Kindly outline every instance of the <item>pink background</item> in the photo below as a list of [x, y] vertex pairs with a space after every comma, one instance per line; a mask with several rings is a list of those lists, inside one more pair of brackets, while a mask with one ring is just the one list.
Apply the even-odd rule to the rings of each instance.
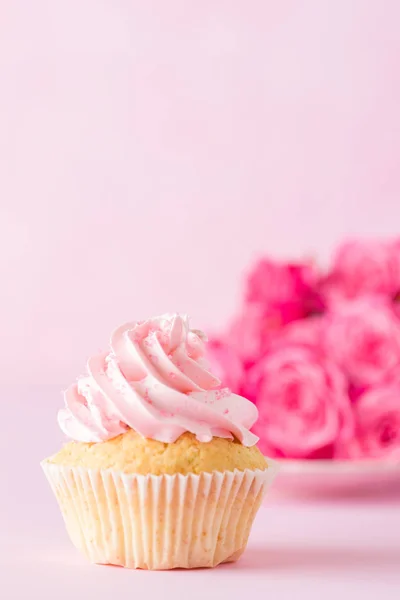
[[75, 551], [66, 536], [58, 508], [38, 465], [40, 460], [58, 448], [63, 437], [54, 418], [61, 401], [59, 390], [82, 372], [86, 356], [106, 344], [110, 330], [124, 319], [140, 318], [169, 310], [189, 312], [197, 326], [218, 327], [236, 307], [240, 273], [256, 253], [268, 251], [281, 255], [317, 253], [325, 261], [333, 245], [345, 234], [399, 234], [400, 208], [400, 1], [387, 0], [0, 0], [0, 192], [1, 370], [2, 428], [0, 438], [0, 582], [7, 599], [87, 597], [87, 592], [99, 599], [117, 596], [172, 597], [210, 598], [222, 590], [232, 599], [248, 597], [249, 590], [260, 589], [266, 597], [287, 599], [398, 598], [400, 580], [399, 499], [370, 498], [302, 504], [274, 502], [260, 510], [243, 562], [209, 571], [152, 573], [89, 566]]
[[1, 357], [3, 382], [66, 384], [82, 371], [86, 355], [106, 344], [110, 330], [121, 321], [175, 309], [192, 314], [196, 326], [217, 327], [234, 310], [241, 272], [256, 252], [272, 251], [278, 254], [318, 253], [324, 260], [335, 242], [346, 233], [387, 234], [398, 232], [400, 215], [400, 68], [400, 3], [396, 0], [205, 0], [198, 2], [179, 0], [87, 0], [51, 1], [4, 0], [0, 1], [0, 260], [2, 292]]

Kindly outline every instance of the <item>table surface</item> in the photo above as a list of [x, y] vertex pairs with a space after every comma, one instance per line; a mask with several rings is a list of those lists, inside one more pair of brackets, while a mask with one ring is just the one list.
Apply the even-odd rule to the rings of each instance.
[[275, 503], [261, 508], [255, 523], [247, 551], [239, 562], [209, 570], [157, 572], [131, 571], [114, 567], [90, 565], [70, 545], [60, 519], [54, 517], [52, 504], [49, 499], [49, 525], [43, 529], [39, 523], [33, 523], [27, 531], [12, 532], [10, 528], [3, 538], [0, 556], [0, 581], [8, 593], [3, 597], [8, 599], [43, 598], [85, 598], [89, 593], [97, 600], [108, 599], [110, 595], [145, 594], [145, 598], [180, 598], [189, 593], [192, 600], [221, 592], [229, 599], [243, 598], [245, 593], [258, 592], [274, 599], [297, 598], [320, 599], [324, 594], [324, 600], [338, 598], [341, 593], [346, 597], [369, 599], [384, 593], [386, 600], [400, 599], [400, 505], [365, 505], [355, 504], [343, 506], [331, 505], [287, 505]]
[[[8, 393], [7, 417], [9, 425], [0, 437], [0, 466], [2, 477], [0, 500], [0, 569], [1, 597], [6, 600], [34, 598], [65, 600], [87, 598], [102, 600], [119, 594], [121, 598], [144, 594], [147, 600], [163, 597], [172, 599], [190, 596], [191, 600], [222, 595], [232, 600], [250, 593], [274, 600], [300, 598], [328, 600], [339, 597], [368, 600], [384, 594], [386, 600], [400, 600], [400, 495], [345, 499], [291, 500], [271, 494], [269, 501], [259, 510], [246, 552], [238, 563], [225, 565], [209, 570], [157, 572], [133, 571], [115, 567], [89, 565], [70, 544], [56, 503], [38, 464], [40, 460], [58, 447], [60, 440], [54, 417], [59, 401], [58, 393], [49, 411], [50, 391], [14, 391]], [[40, 422], [41, 430], [31, 425]], [[21, 406], [27, 407], [21, 414]]]

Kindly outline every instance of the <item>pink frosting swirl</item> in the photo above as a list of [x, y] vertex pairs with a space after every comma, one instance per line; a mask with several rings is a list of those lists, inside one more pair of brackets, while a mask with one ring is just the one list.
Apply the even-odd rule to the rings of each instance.
[[65, 391], [65, 407], [59, 411], [58, 420], [60, 427], [67, 436], [77, 441], [90, 442], [100, 442], [114, 437], [131, 428], [144, 437], [168, 443], [175, 441], [183, 432], [192, 432], [200, 442], [210, 441], [213, 436], [236, 438], [246, 446], [253, 446], [259, 439], [249, 430], [257, 419], [258, 412], [254, 404], [242, 397], [231, 393], [229, 389], [218, 389], [220, 381], [208, 371], [204, 358], [206, 338], [202, 332], [190, 329], [187, 317], [168, 314], [142, 322], [127, 323], [115, 330], [111, 337], [111, 352], [90, 357], [87, 364], [88, 376], [81, 378]]

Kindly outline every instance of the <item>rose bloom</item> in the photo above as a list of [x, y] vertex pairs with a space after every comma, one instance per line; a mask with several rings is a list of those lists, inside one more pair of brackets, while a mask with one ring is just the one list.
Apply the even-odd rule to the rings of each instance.
[[400, 322], [391, 307], [386, 303], [373, 298], [363, 298], [342, 305], [329, 317], [324, 336], [324, 345], [327, 353], [344, 371], [349, 378], [351, 384], [362, 388], [379, 382], [383, 380], [400, 366]]
[[321, 316], [315, 316], [295, 321], [287, 325], [280, 330], [270, 344], [274, 348], [288, 345], [295, 346], [305, 346], [321, 352], [323, 348], [323, 336], [326, 319], [325, 315]]
[[252, 430], [260, 437], [259, 447], [264, 453], [276, 456], [299, 458], [331, 458], [335, 455], [337, 444], [341, 445], [351, 438], [353, 431], [353, 419], [349, 400], [346, 389], [346, 381], [339, 369], [312, 349], [304, 346], [290, 346], [280, 348], [268, 354], [260, 364], [255, 366], [251, 372], [248, 394], [255, 402], [259, 410], [259, 419]]
[[354, 407], [356, 437], [352, 442], [345, 445], [345, 449], [349, 458], [391, 458], [400, 459], [400, 382], [392, 382], [379, 387], [368, 390], [360, 397]]
[[257, 304], [248, 304], [243, 306], [241, 311], [232, 321], [226, 333], [225, 340], [232, 348], [244, 363], [247, 366], [252, 365], [260, 360], [265, 354], [271, 339], [275, 336], [282, 326], [279, 316], [275, 312], [267, 310]]
[[206, 352], [207, 358], [210, 364], [210, 369], [221, 381], [223, 386], [229, 388], [236, 393], [240, 393], [240, 391], [244, 377], [244, 368], [241, 360], [233, 347], [222, 338], [215, 337], [210, 339], [206, 347]]
[[352, 298], [364, 294], [380, 295], [393, 298], [400, 292], [400, 241], [356, 240], [346, 242], [339, 247], [335, 257], [332, 269], [327, 279], [327, 293], [334, 302], [342, 297]]
[[318, 282], [318, 273], [312, 264], [294, 263], [283, 263], [268, 259], [261, 259], [247, 276], [245, 302], [258, 304], [278, 314], [282, 325], [322, 310], [322, 300], [315, 290]]

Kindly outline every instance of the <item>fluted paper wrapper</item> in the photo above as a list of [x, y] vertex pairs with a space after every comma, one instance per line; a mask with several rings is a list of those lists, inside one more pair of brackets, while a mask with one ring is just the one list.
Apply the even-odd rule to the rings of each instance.
[[110, 471], [68, 467], [43, 462], [42, 466], [60, 506], [68, 532], [74, 545], [94, 563], [119, 565], [130, 568], [157, 569], [212, 567], [224, 562], [236, 561], [244, 551], [255, 515], [276, 473], [276, 466], [269, 459], [269, 468], [263, 471], [258, 470], [234, 471], [181, 475], [133, 475]]

